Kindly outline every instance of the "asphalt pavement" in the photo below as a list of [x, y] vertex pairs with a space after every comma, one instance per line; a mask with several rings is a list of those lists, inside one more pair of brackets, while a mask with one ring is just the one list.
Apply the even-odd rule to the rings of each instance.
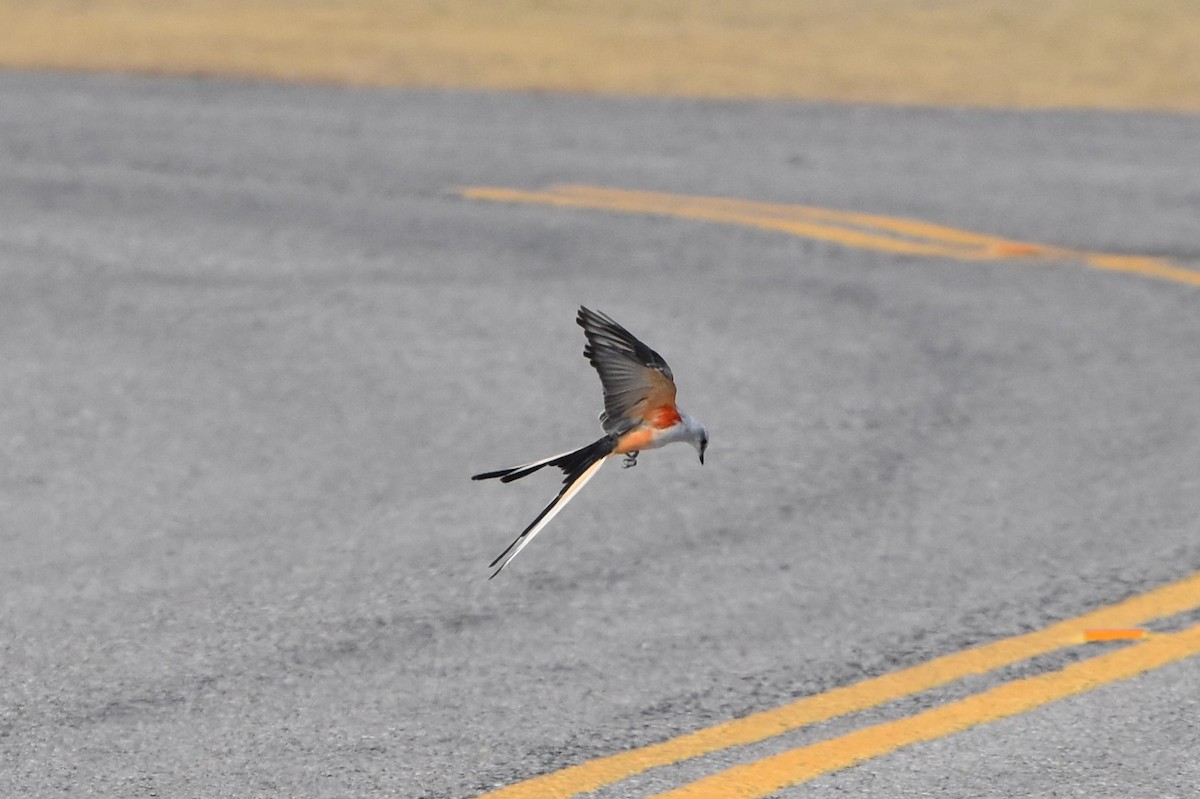
[[[267, 83], [11, 72], [0, 74], [0, 741], [0, 795], [460, 797], [692, 730], [1080, 613], [1200, 570], [1200, 290], [1064, 261], [961, 261], [907, 256], [704, 221], [468, 200], [459, 188], [567, 183], [790, 203], [902, 217], [1074, 249], [1148, 255], [1200, 270], [1200, 117], [1080, 111], [1032, 112], [288, 86]], [[1043, 709], [918, 746], [788, 790], [791, 796], [1190, 796], [1199, 781], [1195, 658]], [[572, 317], [580, 303], [608, 312], [670, 361], [683, 407], [711, 431], [706, 466], [686, 446], [645, 453], [631, 471], [609, 466], [500, 577], [489, 583], [487, 564], [558, 490], [551, 474], [508, 485], [471, 483], [469, 475], [559, 452], [599, 437], [600, 392]], [[603, 796], [642, 795], [617, 785]]]

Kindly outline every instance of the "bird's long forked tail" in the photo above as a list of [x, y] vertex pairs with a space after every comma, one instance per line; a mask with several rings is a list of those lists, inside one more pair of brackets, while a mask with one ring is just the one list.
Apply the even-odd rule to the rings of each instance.
[[474, 475], [473, 480], [498, 478], [503, 482], [510, 482], [533, 473], [546, 466], [556, 466], [564, 471], [563, 489], [490, 565], [496, 569], [490, 576], [489, 580], [497, 576], [561, 510], [600, 469], [615, 446], [615, 440], [607, 436], [580, 449], [523, 465]]

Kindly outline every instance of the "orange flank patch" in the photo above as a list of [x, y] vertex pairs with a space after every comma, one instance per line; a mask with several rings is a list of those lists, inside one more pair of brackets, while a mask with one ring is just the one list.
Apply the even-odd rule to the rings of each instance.
[[646, 423], [638, 426], [623, 435], [617, 442], [612, 454], [621, 455], [642, 450], [648, 448], [654, 440], [658, 432], [679, 423], [682, 419], [676, 407], [672, 404], [653, 408], [646, 412], [643, 417]]
[[619, 439], [612, 454], [622, 455], [646, 449], [653, 440], [655, 431], [651, 427], [639, 426], [625, 434]]
[[647, 413], [646, 418], [649, 423], [656, 428], [663, 429], [673, 426], [681, 421], [681, 417], [677, 409], [672, 405], [668, 405], [652, 409]]

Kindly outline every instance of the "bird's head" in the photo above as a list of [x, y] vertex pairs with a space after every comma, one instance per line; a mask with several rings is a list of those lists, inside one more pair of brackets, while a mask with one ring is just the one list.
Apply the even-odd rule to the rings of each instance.
[[700, 462], [703, 466], [705, 454], [708, 444], [708, 434], [707, 430], [703, 424], [697, 420], [691, 417], [687, 417], [686, 422], [687, 429], [690, 437], [690, 441], [697, 451], [699, 456]]

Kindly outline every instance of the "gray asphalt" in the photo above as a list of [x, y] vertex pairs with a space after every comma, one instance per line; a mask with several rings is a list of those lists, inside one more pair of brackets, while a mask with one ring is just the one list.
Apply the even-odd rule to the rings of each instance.
[[[1200, 117], [1071, 111], [1034, 113], [275, 86], [264, 83], [0, 73], [0, 614], [0, 795], [458, 797], [713, 723], [1079, 613], [1200, 570], [1200, 291], [1073, 264], [967, 263], [892, 255], [703, 222], [462, 200], [456, 187], [571, 182], [786, 202], [904, 216], [1053, 245], [1164, 256], [1200, 268]], [[1029, 714], [895, 754], [787, 791], [789, 796], [1189, 796], [1198, 782], [1197, 662], [1190, 661]], [[495, 582], [485, 566], [557, 489], [552, 475], [507, 486], [471, 483], [468, 475], [583, 445], [598, 435], [599, 387], [572, 319], [580, 302], [608, 311], [670, 360], [686, 410], [707, 422], [712, 441], [704, 468], [684, 446], [645, 454], [631, 472], [609, 467]]]

